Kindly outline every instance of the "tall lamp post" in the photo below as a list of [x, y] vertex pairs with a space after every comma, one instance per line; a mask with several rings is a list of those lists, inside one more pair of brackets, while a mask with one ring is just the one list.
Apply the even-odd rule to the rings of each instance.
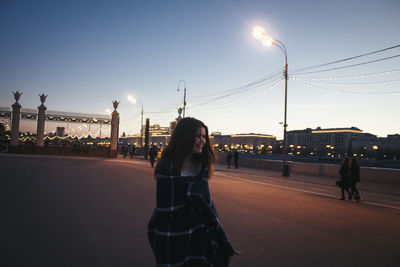
[[143, 105], [142, 101], [139, 100], [135, 98], [131, 95], [128, 95], [127, 97], [128, 101], [130, 101], [132, 103], [136, 104], [138, 101], [141, 105], [141, 118], [140, 135], [140, 147], [143, 147]]
[[179, 80], [178, 82], [178, 86], [177, 90], [179, 93], [180, 83], [183, 82], [184, 84], [184, 95], [183, 110], [183, 118], [185, 117], [185, 113], [186, 99], [186, 84], [185, 80]]
[[268, 47], [274, 45], [280, 48], [284, 54], [285, 60], [285, 67], [284, 72], [285, 84], [284, 107], [284, 117], [283, 128], [284, 126], [283, 141], [282, 161], [283, 165], [282, 170], [282, 175], [287, 177], [291, 175], [290, 174], [289, 166], [286, 161], [287, 147], [287, 138], [286, 134], [287, 122], [287, 89], [288, 71], [287, 56], [287, 52], [286, 48], [282, 42], [274, 38], [268, 37], [263, 28], [259, 27], [255, 27], [253, 30], [253, 37], [261, 41], [263, 45]]

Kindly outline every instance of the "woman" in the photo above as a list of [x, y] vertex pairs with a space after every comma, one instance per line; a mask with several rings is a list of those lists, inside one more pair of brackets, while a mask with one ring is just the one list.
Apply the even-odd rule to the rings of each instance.
[[356, 185], [360, 180], [360, 167], [357, 161], [357, 157], [353, 157], [351, 161], [350, 175], [351, 185], [351, 194], [354, 195], [355, 199], [357, 200], [361, 200], [361, 196], [357, 188], [356, 189]]
[[351, 194], [348, 188], [349, 187], [350, 179], [350, 159], [346, 156], [343, 161], [340, 169], [339, 173], [341, 177], [339, 184], [339, 185], [341, 188], [341, 196], [342, 194], [341, 200], [345, 200], [345, 199], [344, 190], [345, 192], [345, 189], [349, 196], [349, 200], [353, 199], [352, 198]]
[[199, 120], [192, 118], [184, 118], [178, 123], [160, 160], [157, 164], [154, 172], [157, 182], [157, 194], [156, 198], [157, 206], [150, 220], [148, 227], [148, 236], [158, 266], [228, 266], [231, 256], [237, 254], [233, 249], [222, 228], [215, 208], [210, 196], [208, 181], [213, 171], [213, 164], [216, 159], [209, 140], [207, 127]]

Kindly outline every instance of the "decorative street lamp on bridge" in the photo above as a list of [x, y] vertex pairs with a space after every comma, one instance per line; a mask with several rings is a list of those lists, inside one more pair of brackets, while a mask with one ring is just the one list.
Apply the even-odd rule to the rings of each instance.
[[142, 149], [143, 145], [143, 105], [142, 101], [141, 101], [137, 99], [131, 95], [128, 95], [127, 98], [130, 102], [136, 104], [138, 101], [141, 105], [141, 119], [140, 136], [140, 146]]
[[185, 117], [185, 113], [186, 101], [186, 84], [185, 80], [179, 80], [178, 82], [178, 86], [177, 90], [179, 93], [180, 83], [183, 82], [184, 84], [184, 95], [183, 110], [183, 118]]
[[264, 46], [269, 46], [276, 45], [281, 49], [284, 54], [285, 60], [285, 67], [284, 71], [285, 85], [284, 108], [284, 117], [283, 128], [284, 126], [283, 143], [282, 162], [283, 164], [282, 175], [287, 177], [291, 175], [290, 174], [289, 166], [286, 162], [287, 146], [287, 138], [286, 134], [287, 122], [287, 87], [288, 71], [287, 56], [287, 52], [286, 48], [282, 42], [274, 38], [268, 37], [263, 28], [259, 27], [255, 27], [253, 30], [253, 37], [261, 41]]

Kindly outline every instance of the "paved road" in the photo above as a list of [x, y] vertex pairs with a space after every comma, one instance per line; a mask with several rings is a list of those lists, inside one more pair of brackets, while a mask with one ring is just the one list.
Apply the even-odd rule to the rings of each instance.
[[[155, 204], [155, 184], [149, 165], [145, 161], [122, 159], [111, 160], [103, 159], [8, 155], [0, 154], [0, 266], [154, 266], [153, 256], [147, 241], [146, 231], [147, 223]], [[400, 211], [399, 196], [367, 192], [368, 201], [359, 203], [352, 201], [339, 201], [337, 188], [324, 184], [282, 179], [246, 170], [235, 171], [219, 168], [210, 183], [211, 191], [226, 232], [236, 250], [242, 254], [232, 260], [232, 266], [400, 266]]]

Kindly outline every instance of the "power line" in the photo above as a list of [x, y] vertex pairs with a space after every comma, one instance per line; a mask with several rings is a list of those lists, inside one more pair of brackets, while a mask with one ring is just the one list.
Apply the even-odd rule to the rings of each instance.
[[[257, 101], [261, 99], [261, 96], [265, 95], [272, 90], [281, 83], [283, 79], [282, 79], [271, 86], [262, 89], [247, 95], [242, 98], [238, 99], [235, 101], [230, 101], [229, 103], [225, 103], [221, 105], [214, 106], [212, 111], [214, 115], [216, 110], [217, 111], [225, 111], [222, 113], [232, 113], [229, 111], [227, 111], [227, 109], [232, 108], [234, 109], [242, 107], [251, 102]], [[194, 108], [199, 108], [204, 110], [209, 112], [209, 108], [208, 108], [204, 106], [198, 106]]]
[[[243, 93], [249, 90], [260, 87], [261, 86], [265, 84], [259, 84], [255, 86], [254, 86], [243, 91], [238, 93], [234, 92], [236, 93], [230, 93], [207, 100], [199, 104], [192, 106], [192, 108], [195, 107], [201, 106], [212, 102], [217, 100], [229, 97], [233, 95], [239, 94], [239, 93]], [[276, 79], [269, 82], [280, 81], [284, 78], [280, 78]]]
[[[201, 95], [192, 97], [196, 99], [206, 98], [204, 99], [210, 98], [210, 100], [205, 100], [205, 102], [208, 102], [213, 101], [219, 98], [224, 98], [233, 95], [242, 93], [251, 89], [256, 88], [262, 85], [267, 81], [270, 79], [273, 80], [282, 72], [284, 68], [280, 68], [274, 72], [257, 80], [242, 86], [237, 87], [232, 89], [229, 89], [211, 93]], [[144, 114], [157, 114], [164, 113], [170, 111], [180, 104], [176, 102], [175, 103], [164, 106], [164, 107], [157, 111], [144, 112]], [[215, 96], [218, 95], [223, 95], [219, 97]], [[212, 98], [209, 97], [212, 96]], [[226, 94], [224, 95], [221, 94]]]
[[206, 98], [211, 96], [214, 97], [217, 95], [224, 94], [231, 92], [235, 92], [249, 88], [265, 82], [266, 81], [270, 79], [272, 79], [276, 77], [283, 72], [284, 68], [281, 68], [272, 73], [248, 84], [237, 87], [231, 89], [223, 90], [216, 92], [205, 94], [192, 97], [197, 99]]
[[396, 55], [384, 58], [373, 60], [356, 64], [339, 67], [338, 67], [327, 69], [316, 71], [304, 72], [296, 73], [296, 72], [293, 74], [300, 75], [311, 74], [315, 73], [319, 73], [324, 72], [331, 71], [335, 70], [348, 68], [363, 65], [373, 63], [390, 59], [398, 57], [400, 57], [400, 53], [399, 55]]
[[310, 69], [318, 68], [321, 67], [329, 65], [347, 61], [350, 60], [366, 56], [378, 53], [389, 50], [394, 49], [400, 47], [400, 43], [399, 45], [397, 45], [382, 49], [367, 53], [360, 55], [355, 56], [343, 59], [330, 62], [312, 66], [298, 69], [293, 70], [293, 73], [304, 71]]

